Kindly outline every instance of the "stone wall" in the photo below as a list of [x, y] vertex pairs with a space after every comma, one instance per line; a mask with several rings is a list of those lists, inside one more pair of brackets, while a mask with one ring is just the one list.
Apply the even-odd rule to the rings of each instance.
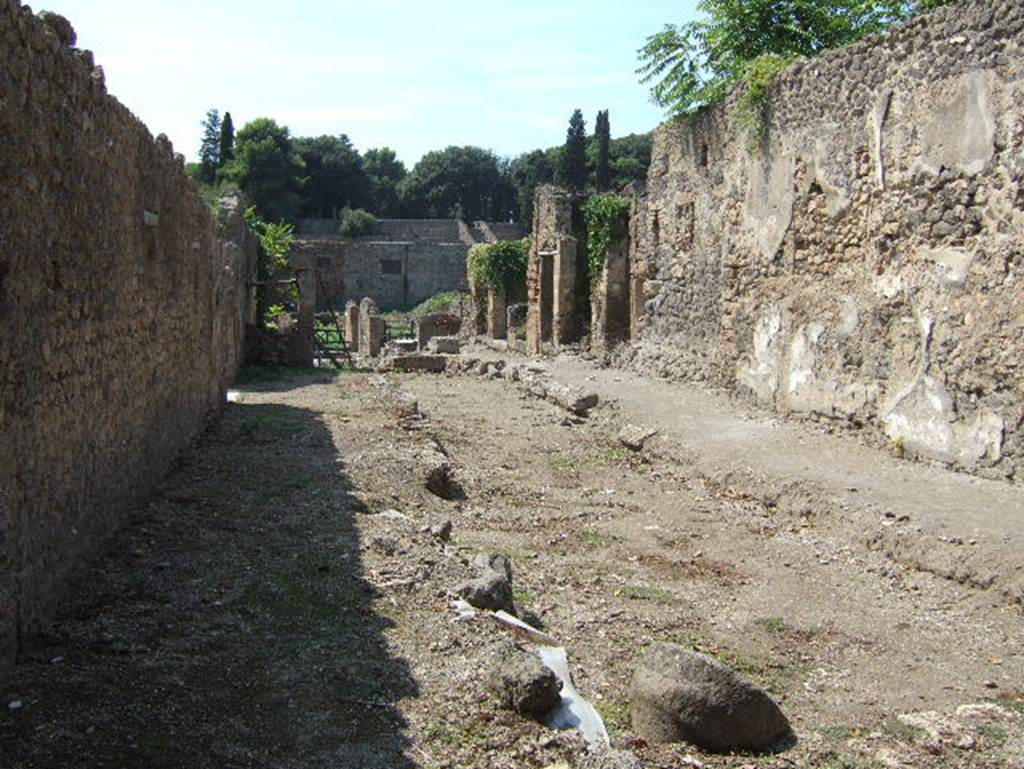
[[346, 302], [371, 297], [382, 310], [411, 307], [438, 293], [467, 289], [466, 260], [467, 247], [492, 237], [494, 231], [523, 235], [520, 225], [478, 223], [472, 228], [457, 220], [381, 220], [375, 233], [364, 237], [347, 239], [337, 234], [337, 223], [332, 220], [303, 220], [298, 227], [293, 252], [297, 257], [310, 259], [317, 268], [321, 291], [319, 306], [324, 309], [329, 299], [339, 312]]
[[649, 372], [733, 388], [780, 412], [802, 414], [867, 429], [902, 452], [991, 475], [1010, 476], [1024, 468], [1024, 185], [1024, 7], [1018, 1], [988, 0], [957, 5], [922, 16], [889, 33], [793, 66], [781, 74], [771, 94], [765, 137], [755, 143], [737, 122], [734, 100], [691, 121], [659, 127], [646, 190], [640, 194], [632, 227], [631, 283], [642, 292], [631, 332], [639, 338], [626, 354], [631, 364]]
[[0, 455], [0, 669], [10, 662], [19, 647], [45, 624], [75, 574], [121, 522], [130, 505], [146, 494], [225, 401], [225, 388], [239, 366], [245, 323], [252, 320], [253, 302], [246, 283], [254, 277], [257, 244], [247, 230], [236, 202], [225, 205], [219, 222], [184, 173], [183, 162], [163, 136], [155, 140], [140, 121], [105, 92], [103, 77], [89, 52], [71, 49], [75, 34], [60, 17], [45, 23], [11, 0], [0, 0]]

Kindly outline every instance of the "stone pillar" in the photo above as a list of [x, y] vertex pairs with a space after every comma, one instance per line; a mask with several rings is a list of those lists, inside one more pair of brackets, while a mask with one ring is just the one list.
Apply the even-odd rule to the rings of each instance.
[[507, 336], [506, 300], [504, 292], [489, 290], [487, 297], [487, 333], [490, 338], [496, 340], [503, 339]]
[[305, 258], [293, 258], [292, 262], [298, 284], [297, 317], [297, 327], [295, 331], [294, 362], [298, 365], [313, 366], [315, 355], [314, 337], [315, 333], [316, 284], [316, 271], [311, 259]]
[[360, 320], [360, 308], [355, 302], [348, 302], [345, 307], [344, 314], [344, 331], [346, 342], [350, 351], [354, 353], [359, 351]]
[[631, 321], [630, 306], [629, 239], [625, 238], [610, 248], [600, 278], [595, 284], [591, 299], [592, 303], [591, 345], [594, 352], [598, 354], [607, 354], [615, 345], [629, 338]]
[[514, 352], [520, 350], [520, 339], [518, 338], [517, 331], [519, 327], [525, 324], [527, 316], [527, 306], [525, 303], [509, 304], [506, 313], [506, 320], [508, 347], [509, 351]]
[[[474, 336], [481, 336], [486, 333], [487, 328], [486, 317], [487, 292], [485, 288], [476, 284], [472, 279], [472, 274], [469, 261], [472, 256], [467, 256], [467, 284], [469, 288], [470, 300], [470, 316], [469, 333]], [[473, 254], [471, 248], [469, 254]]]
[[577, 241], [573, 236], [563, 235], [558, 239], [558, 247], [554, 256], [553, 271], [552, 337], [556, 345], [566, 344], [573, 338], [575, 331], [576, 254], [577, 250]]
[[370, 357], [375, 357], [379, 355], [383, 340], [384, 332], [384, 320], [377, 315], [376, 303], [368, 297], [363, 299], [360, 305], [359, 320], [359, 348], [360, 354]]

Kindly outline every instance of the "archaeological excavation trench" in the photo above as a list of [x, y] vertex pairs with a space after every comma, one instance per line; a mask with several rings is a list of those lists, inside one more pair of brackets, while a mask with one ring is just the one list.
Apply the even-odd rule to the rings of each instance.
[[186, 173], [184, 158], [107, 93], [104, 74], [64, 18], [0, 1], [0, 560], [0, 769], [74, 767], [434, 767], [1024, 768], [1024, 389], [1024, 187], [1024, 7], [1000, 0], [957, 3], [812, 60], [799, 59], [776, 75], [760, 141], [750, 141], [737, 97], [656, 130], [647, 180], [599, 197], [539, 184], [531, 222], [387, 219], [373, 233], [343, 237], [336, 219], [298, 221], [292, 253], [268, 273], [267, 222], [255, 221], [243, 195], [227, 193], [212, 207]]

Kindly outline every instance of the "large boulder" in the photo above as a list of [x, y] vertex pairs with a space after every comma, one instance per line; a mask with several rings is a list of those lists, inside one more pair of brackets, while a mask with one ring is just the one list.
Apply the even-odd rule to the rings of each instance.
[[777, 747], [792, 737], [791, 727], [777, 705], [763, 689], [739, 676], [735, 671], [714, 658], [671, 643], [655, 643], [644, 655], [634, 676], [631, 693], [631, 718], [634, 731], [649, 742], [688, 742], [712, 752], [749, 751], [766, 751]]

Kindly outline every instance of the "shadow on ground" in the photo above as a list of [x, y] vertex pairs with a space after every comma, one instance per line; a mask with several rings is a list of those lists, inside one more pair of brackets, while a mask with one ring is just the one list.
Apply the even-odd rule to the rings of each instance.
[[405, 723], [395, 703], [419, 692], [406, 661], [393, 653], [383, 632], [392, 625], [365, 579], [355, 518], [363, 506], [354, 495], [329, 431], [316, 413], [282, 405], [231, 404], [221, 420], [131, 520], [84, 577], [60, 619], [19, 662], [12, 676], [0, 684], [0, 704], [21, 701], [21, 709], [0, 711], [0, 766], [14, 769], [36, 767], [202, 768], [207, 767], [411, 767]]

